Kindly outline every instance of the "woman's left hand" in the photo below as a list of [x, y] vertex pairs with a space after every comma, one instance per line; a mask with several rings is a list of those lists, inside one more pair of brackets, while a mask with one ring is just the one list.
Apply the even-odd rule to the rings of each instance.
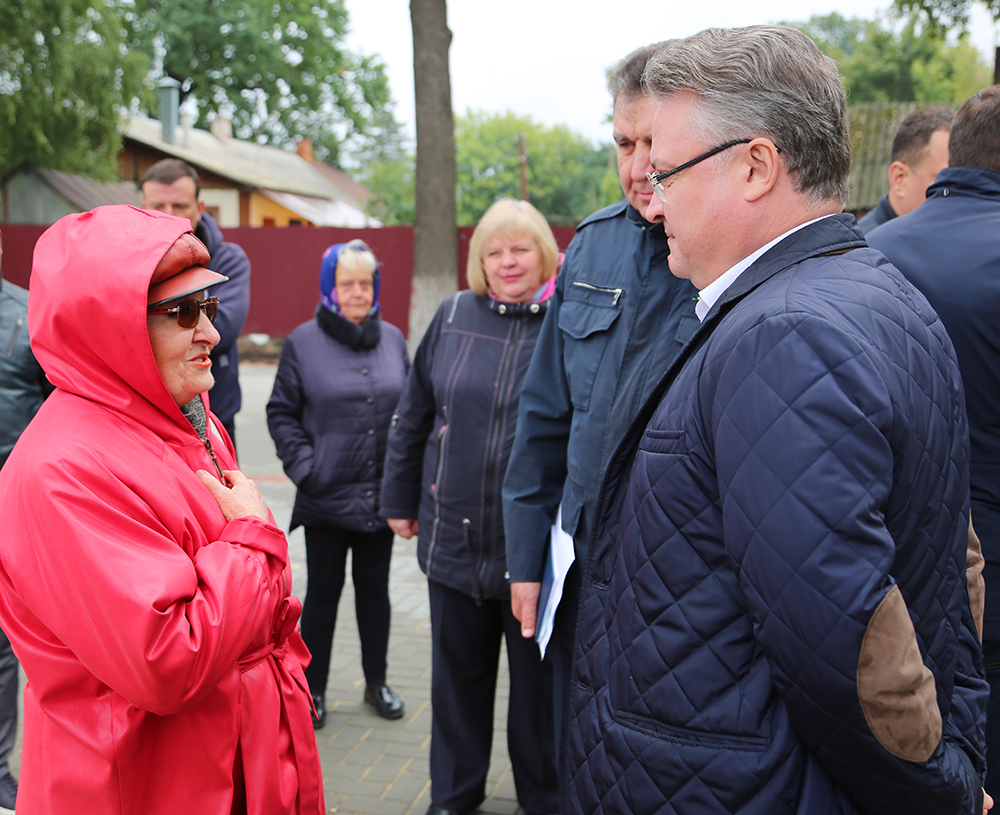
[[197, 475], [218, 503], [227, 521], [231, 521], [242, 517], [254, 516], [269, 522], [269, 515], [266, 503], [255, 483], [238, 470], [222, 471], [232, 486], [228, 488], [215, 477], [205, 470], [198, 470]]

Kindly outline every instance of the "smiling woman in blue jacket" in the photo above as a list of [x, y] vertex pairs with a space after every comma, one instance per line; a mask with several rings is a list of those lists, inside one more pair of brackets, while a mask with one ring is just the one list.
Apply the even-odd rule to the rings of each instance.
[[381, 510], [396, 533], [408, 538], [417, 533], [419, 565], [428, 577], [432, 628], [432, 672], [431, 815], [469, 812], [483, 801], [491, 747], [495, 688], [501, 638], [505, 638], [510, 672], [508, 744], [519, 804], [530, 815], [558, 811], [550, 678], [545, 678], [536, 643], [521, 638], [519, 624], [511, 612], [501, 501], [501, 489], [514, 436], [520, 392], [552, 292], [560, 256], [545, 218], [526, 201], [500, 200], [485, 213], [471, 238], [467, 276], [471, 289], [446, 298], [422, 339], [390, 432]]
[[315, 728], [325, 725], [325, 693], [338, 605], [345, 577], [346, 555], [352, 550], [352, 574], [366, 688], [364, 698], [383, 718], [396, 719], [404, 715], [404, 703], [386, 683], [386, 658], [390, 624], [388, 581], [393, 534], [379, 515], [379, 496], [390, 416], [401, 394], [409, 366], [404, 339], [398, 328], [381, 321], [378, 302], [380, 276], [375, 257], [361, 240], [331, 246], [323, 256], [320, 278], [321, 300], [315, 319], [297, 327], [286, 339], [267, 411], [268, 427], [287, 475], [298, 488], [290, 528], [305, 525], [308, 580], [301, 625], [303, 637], [314, 658], [305, 672], [316, 709]]

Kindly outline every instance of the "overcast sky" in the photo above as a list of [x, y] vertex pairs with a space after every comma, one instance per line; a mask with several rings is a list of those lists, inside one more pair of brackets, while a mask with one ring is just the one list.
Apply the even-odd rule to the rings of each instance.
[[[755, 10], [763, 4], [725, 0], [673, 0], [636, 5], [625, 14], [626, 4], [616, 0], [449, 0], [448, 19], [453, 35], [450, 58], [453, 109], [460, 115], [468, 109], [525, 114], [546, 125], [564, 124], [593, 140], [610, 140], [609, 99], [605, 84], [605, 69], [639, 46], [671, 37], [687, 36], [709, 26], [735, 26], [804, 19], [836, 10], [847, 17], [873, 18], [877, 10], [887, 8], [890, 3], [874, 4], [869, 0], [770, 0], [765, 17]], [[345, 0], [353, 30], [348, 42], [354, 50], [380, 54], [387, 65], [398, 117], [412, 137], [414, 116], [411, 31], [408, 0]], [[973, 16], [973, 42], [983, 51], [992, 54], [996, 32], [989, 15], [977, 3]]]

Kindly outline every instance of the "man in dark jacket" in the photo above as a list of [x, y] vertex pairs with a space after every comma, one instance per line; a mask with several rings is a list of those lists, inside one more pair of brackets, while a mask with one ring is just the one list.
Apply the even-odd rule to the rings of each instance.
[[927, 190], [941, 170], [948, 166], [948, 152], [949, 132], [954, 113], [950, 107], [937, 107], [917, 110], [904, 118], [893, 139], [889, 167], [887, 171], [889, 190], [876, 207], [859, 220], [859, 226], [866, 235], [880, 225], [914, 210], [924, 202]]
[[[0, 469], [6, 461], [19, 436], [33, 417], [51, 388], [30, 348], [27, 321], [27, 291], [3, 279], [0, 271]], [[0, 630], [0, 813], [14, 813], [17, 785], [9, 770], [8, 760], [14, 746], [17, 727], [18, 683], [18, 663], [6, 635]], [[2, 259], [2, 236], [0, 236], [0, 259]]]
[[1000, 789], [1000, 237], [1000, 86], [992, 86], [969, 98], [955, 117], [950, 144], [950, 167], [941, 172], [936, 183], [928, 189], [928, 199], [919, 209], [872, 232], [868, 238], [929, 300], [952, 338], [962, 372], [970, 426], [972, 517], [985, 554], [986, 599], [983, 644], [991, 692], [987, 720], [987, 791]]
[[214, 324], [222, 339], [211, 353], [212, 369], [215, 383], [210, 393], [211, 410], [223, 424], [235, 444], [235, 416], [241, 406], [241, 392], [238, 378], [239, 370], [238, 341], [248, 314], [250, 301], [250, 262], [243, 249], [236, 244], [224, 242], [218, 223], [205, 209], [205, 202], [200, 199], [200, 179], [195, 169], [179, 159], [165, 159], [156, 163], [147, 171], [141, 183], [144, 209], [156, 210], [189, 219], [195, 234], [207, 247], [211, 256], [210, 268], [230, 279], [212, 288], [207, 295], [219, 298], [218, 314]]
[[566, 813], [797, 814], [982, 812], [983, 722], [987, 692], [966, 585], [968, 526], [968, 442], [961, 380], [950, 340], [928, 303], [880, 254], [868, 248], [852, 216], [842, 214], [851, 157], [846, 101], [836, 66], [804, 34], [784, 26], [709, 30], [669, 45], [646, 66], [646, 87], [659, 102], [653, 123], [654, 199], [646, 218], [665, 224], [672, 270], [698, 287], [700, 327], [644, 406], [610, 464], [598, 501], [584, 599], [600, 597], [602, 615], [581, 622], [568, 743]]
[[601, 472], [636, 412], [696, 324], [693, 311], [695, 288], [670, 274], [663, 228], [645, 220], [642, 214], [653, 193], [648, 181], [651, 122], [655, 104], [641, 93], [640, 81], [647, 60], [657, 46], [646, 46], [624, 58], [608, 82], [614, 102], [614, 131], [620, 180], [626, 199], [586, 218], [569, 247], [521, 395], [516, 436], [504, 487], [504, 521], [513, 610], [526, 637], [534, 636], [536, 608], [548, 549], [548, 534], [562, 502], [562, 527], [574, 540], [577, 559], [568, 576], [548, 653], [552, 654], [557, 743], [561, 746], [568, 696], [569, 674], [580, 582]]

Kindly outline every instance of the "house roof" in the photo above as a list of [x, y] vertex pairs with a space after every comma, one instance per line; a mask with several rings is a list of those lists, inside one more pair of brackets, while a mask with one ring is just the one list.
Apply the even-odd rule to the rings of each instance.
[[367, 216], [360, 210], [341, 201], [332, 201], [327, 199], [296, 195], [274, 190], [260, 189], [263, 195], [319, 226], [335, 226], [352, 228], [373, 227], [382, 226], [381, 222]]
[[270, 190], [332, 201], [339, 201], [359, 209], [358, 198], [338, 185], [295, 152], [233, 138], [219, 138], [207, 131], [183, 126], [177, 128], [175, 144], [163, 140], [160, 121], [141, 117], [130, 117], [123, 130], [126, 137], [251, 188]]
[[71, 204], [86, 212], [99, 206], [117, 204], [129, 204], [137, 207], [141, 205], [141, 197], [134, 184], [126, 182], [104, 182], [57, 170], [35, 167], [31, 169], [39, 176], [54, 190]]

